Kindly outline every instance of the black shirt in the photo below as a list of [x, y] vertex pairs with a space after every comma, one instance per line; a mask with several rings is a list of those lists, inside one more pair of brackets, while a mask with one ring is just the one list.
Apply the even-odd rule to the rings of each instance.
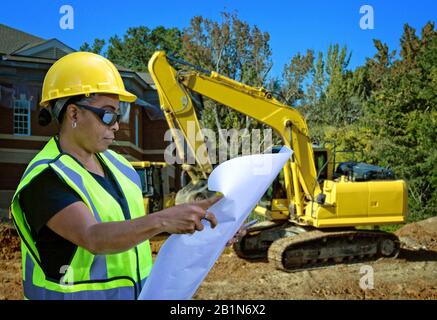
[[[31, 181], [20, 193], [20, 205], [24, 213], [31, 230], [32, 236], [36, 243], [37, 249], [40, 255], [43, 270], [48, 277], [59, 281], [63, 275], [60, 271], [61, 267], [65, 265], [69, 265], [78, 246], [57, 234], [46, 225], [49, 220], [60, 211], [70, 205], [78, 201], [82, 201], [79, 195], [65, 183], [61, 179], [52, 169], [48, 168]], [[89, 172], [100, 185], [114, 197], [120, 205], [125, 215], [125, 217], [128, 210], [127, 203], [111, 172], [107, 169], [105, 164], [99, 159], [105, 173], [105, 177]]]

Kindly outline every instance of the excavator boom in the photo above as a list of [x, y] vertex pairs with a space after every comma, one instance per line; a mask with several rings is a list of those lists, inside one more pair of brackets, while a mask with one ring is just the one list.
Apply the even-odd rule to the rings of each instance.
[[[282, 139], [285, 145], [292, 148], [294, 152], [294, 156], [284, 168], [286, 193], [289, 199], [293, 198], [292, 189], [297, 194], [296, 209], [302, 215], [304, 210], [302, 198], [312, 199], [321, 192], [317, 179], [313, 151], [306, 123], [302, 115], [293, 108], [282, 104], [264, 89], [255, 89], [213, 72], [206, 74], [194, 71], [188, 72], [177, 72], [169, 62], [164, 52], [156, 52], [149, 61], [149, 70], [157, 88], [161, 103], [161, 107], [169, 124], [171, 129], [177, 127], [181, 130], [190, 150], [196, 159], [196, 163], [199, 167], [197, 171], [209, 173], [212, 169], [211, 163], [190, 93], [191, 91], [209, 98], [238, 112], [253, 118], [272, 128]], [[296, 177], [293, 187], [292, 171]], [[179, 147], [179, 151], [183, 153], [183, 147]], [[193, 126], [190, 132], [189, 125]]]

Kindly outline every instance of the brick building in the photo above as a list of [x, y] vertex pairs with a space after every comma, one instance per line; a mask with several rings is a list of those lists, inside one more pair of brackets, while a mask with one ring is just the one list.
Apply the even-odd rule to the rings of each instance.
[[[42, 85], [46, 72], [55, 61], [65, 55], [76, 51], [56, 39], [46, 40], [10, 27], [0, 24], [0, 209], [3, 216], [10, 202], [11, 197], [27, 164], [57, 130], [57, 125], [53, 121], [48, 127], [41, 127], [38, 123], [39, 106]], [[152, 161], [164, 161], [163, 154], [166, 144], [163, 137], [168, 127], [159, 108], [159, 98], [148, 73], [138, 73], [121, 66], [117, 66], [127, 90], [138, 96], [137, 102], [131, 104], [129, 115], [129, 123], [120, 123], [120, 129], [116, 136], [116, 140], [111, 148], [124, 155], [131, 161], [147, 160]], [[170, 167], [164, 172], [174, 178], [174, 168]]]

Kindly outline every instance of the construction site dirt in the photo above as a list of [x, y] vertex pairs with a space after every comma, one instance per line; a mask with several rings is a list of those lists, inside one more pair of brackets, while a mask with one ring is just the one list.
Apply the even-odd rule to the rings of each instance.
[[[376, 261], [354, 264], [344, 264], [322, 269], [300, 271], [292, 273], [276, 270], [266, 262], [259, 261], [251, 262], [239, 258], [231, 249], [227, 248], [218, 260], [194, 296], [193, 299], [437, 299], [437, 216], [417, 223], [407, 224], [395, 233], [401, 239], [402, 247], [400, 254], [396, 259], [383, 259]], [[21, 268], [20, 241], [14, 228], [9, 222], [0, 224], [0, 300], [22, 299]], [[371, 286], [363, 287], [363, 269], [368, 270], [370, 265], [373, 275]]]

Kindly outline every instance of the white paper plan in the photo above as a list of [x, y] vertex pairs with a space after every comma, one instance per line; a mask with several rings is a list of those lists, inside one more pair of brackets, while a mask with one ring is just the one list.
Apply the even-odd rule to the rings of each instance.
[[222, 192], [224, 197], [207, 210], [216, 216], [218, 223], [214, 229], [211, 228], [208, 221], [202, 220], [205, 227], [203, 231], [181, 235], [171, 235], [161, 248], [151, 272], [139, 296], [141, 300], [155, 299], [166, 300], [180, 300], [191, 299], [194, 294], [224, 249], [227, 242], [237, 231], [261, 198], [292, 154], [292, 150], [284, 146], [279, 153], [271, 154], [261, 154], [238, 157], [225, 162], [216, 167], [210, 175], [208, 181], [209, 190]]

